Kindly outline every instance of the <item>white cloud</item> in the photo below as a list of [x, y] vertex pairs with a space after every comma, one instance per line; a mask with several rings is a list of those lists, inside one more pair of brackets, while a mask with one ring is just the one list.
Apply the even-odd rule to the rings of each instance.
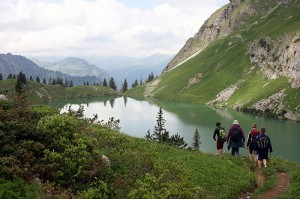
[[105, 56], [114, 55], [145, 56], [155, 52], [166, 53], [177, 53], [184, 44], [187, 39], [195, 34], [206, 19], [222, 5], [216, 5], [222, 1], [224, 5], [229, 0], [186, 0], [147, 0], [148, 4], [151, 1], [151, 7], [141, 9], [127, 6], [124, 0], [122, 2], [117, 0], [66, 0], [62, 1], [40, 0], [4, 0], [0, 5], [0, 49], [1, 53], [9, 52], [29, 56], [47, 55], [48, 56]]

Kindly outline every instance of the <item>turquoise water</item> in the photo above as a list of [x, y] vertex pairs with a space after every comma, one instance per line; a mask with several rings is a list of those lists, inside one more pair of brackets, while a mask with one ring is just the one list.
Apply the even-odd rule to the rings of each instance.
[[[220, 121], [227, 132], [233, 121], [238, 120], [246, 136], [251, 129], [251, 124], [256, 123], [259, 130], [262, 126], [266, 128], [266, 134], [270, 137], [273, 147], [273, 156], [280, 156], [293, 161], [300, 162], [300, 156], [298, 152], [300, 151], [300, 123], [288, 121], [282, 121], [269, 118], [261, 117], [237, 111], [224, 109], [217, 109], [205, 106], [176, 102], [160, 100], [148, 100], [142, 101], [124, 97], [100, 97], [102, 98], [67, 100], [54, 101], [53, 105], [61, 109], [61, 113], [67, 111], [70, 104], [73, 109], [77, 109], [79, 105], [83, 105], [85, 109], [85, 116], [91, 118], [94, 114], [98, 114], [99, 120], [107, 121], [111, 116], [116, 119], [120, 119], [121, 132], [135, 137], [144, 138], [148, 130], [153, 131], [156, 124], [156, 117], [160, 107], [162, 107], [164, 115], [163, 115], [166, 120], [165, 127], [172, 134], [179, 133], [190, 146], [192, 143], [195, 130], [198, 129], [201, 141], [200, 150], [204, 152], [217, 153], [216, 145], [212, 137], [216, 121]], [[241, 154], [247, 156], [247, 150], [242, 148], [240, 150]], [[230, 153], [227, 150], [225, 142], [224, 148], [226, 153]]]

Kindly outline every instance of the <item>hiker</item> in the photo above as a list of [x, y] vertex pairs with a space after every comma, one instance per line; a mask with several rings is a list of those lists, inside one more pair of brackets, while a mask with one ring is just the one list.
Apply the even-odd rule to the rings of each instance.
[[273, 152], [271, 143], [270, 138], [266, 135], [265, 134], [266, 129], [265, 128], [261, 128], [261, 133], [257, 138], [254, 146], [254, 150], [255, 152], [258, 156], [258, 167], [261, 168], [262, 164], [262, 160], [265, 168], [266, 167], [267, 167], [268, 154], [270, 151], [270, 156], [272, 152]]
[[[220, 155], [222, 155], [223, 151], [223, 147], [224, 143], [226, 140], [226, 133], [224, 128], [220, 126], [222, 125], [221, 124], [220, 122], [216, 122], [216, 127], [214, 131], [213, 138], [216, 142], [218, 153]], [[216, 137], [217, 135], [217, 139], [216, 141]]]
[[260, 133], [257, 129], [257, 126], [254, 122], [252, 125], [252, 130], [249, 132], [247, 140], [247, 147], [249, 155], [249, 158], [251, 162], [254, 161], [254, 165], [256, 165], [257, 160], [257, 156], [254, 152], [254, 156], [253, 158], [254, 146], [255, 141], [256, 143], [256, 138], [258, 137]]
[[228, 147], [227, 147], [229, 151], [231, 147], [232, 149], [232, 153], [231, 151], [232, 156], [239, 156], [239, 147], [244, 147], [245, 138], [244, 133], [242, 129], [239, 124], [238, 120], [234, 120], [233, 123], [228, 132], [227, 139], [226, 137], [227, 144], [229, 141]]

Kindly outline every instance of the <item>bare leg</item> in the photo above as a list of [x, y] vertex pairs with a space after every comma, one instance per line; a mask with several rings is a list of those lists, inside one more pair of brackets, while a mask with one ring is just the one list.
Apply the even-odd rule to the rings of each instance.
[[260, 160], [258, 160], [258, 167], [260, 170], [262, 163], [262, 161]]
[[220, 156], [221, 154], [222, 156], [223, 151], [224, 150], [220, 149], [218, 151]]
[[248, 147], [249, 158], [252, 163], [252, 155], [249, 148]]
[[254, 166], [256, 166], [258, 161], [258, 155], [256, 154], [254, 154]]
[[268, 160], [264, 159], [263, 160], [264, 167], [267, 167], [267, 161]]

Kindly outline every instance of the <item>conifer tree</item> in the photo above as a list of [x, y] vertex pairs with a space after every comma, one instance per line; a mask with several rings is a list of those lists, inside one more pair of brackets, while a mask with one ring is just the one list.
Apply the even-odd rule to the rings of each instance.
[[8, 79], [12, 79], [13, 77], [14, 76], [10, 73], [7, 78]]
[[103, 81], [103, 86], [108, 86], [107, 81], [105, 78]]
[[122, 92], [124, 92], [128, 90], [128, 84], [126, 79], [125, 77], [124, 83], [122, 85], [122, 90], [121, 88]]
[[165, 124], [166, 120], [164, 119], [163, 114], [162, 108], [160, 107], [157, 117], [156, 116], [157, 120], [156, 119], [157, 125], [154, 127], [154, 131], [151, 135], [149, 129], [145, 137], [148, 140], [154, 140], [159, 142], [162, 143], [174, 146], [180, 148], [185, 148], [187, 145], [188, 144], [184, 142], [184, 138], [179, 135], [178, 133], [170, 137], [169, 135], [169, 131], [167, 129], [166, 131]]
[[40, 83], [40, 77], [38, 75], [36, 78], [36, 81]]
[[1, 72], [0, 75], [0, 80], [3, 80], [3, 76]]
[[199, 150], [201, 142], [200, 139], [200, 135], [198, 131], [198, 129], [196, 129], [194, 134], [192, 147], [194, 148], [192, 149]]
[[137, 85], [138, 87], [138, 83], [137, 78], [133, 84], [132, 83], [132, 88], [136, 87]]
[[108, 86], [113, 89], [116, 90], [117, 89], [116, 86], [115, 82], [113, 77], [111, 77], [111, 79], [109, 81]]

